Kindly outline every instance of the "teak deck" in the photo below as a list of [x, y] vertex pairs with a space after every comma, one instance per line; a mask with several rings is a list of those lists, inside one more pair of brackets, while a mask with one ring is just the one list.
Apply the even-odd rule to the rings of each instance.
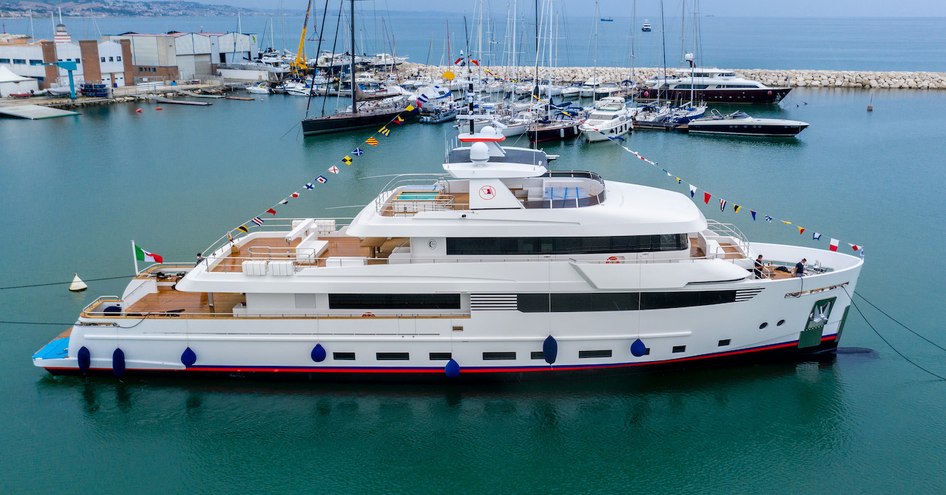
[[[207, 293], [178, 292], [172, 287], [162, 285], [157, 293], [148, 295], [124, 310], [127, 316], [132, 316], [153, 313], [171, 313], [191, 316], [197, 314], [214, 315], [230, 315], [238, 304], [245, 303], [245, 295], [237, 293], [213, 293], [213, 307]], [[406, 238], [359, 238], [326, 236], [320, 239], [328, 242], [326, 249], [310, 266], [324, 266], [326, 257], [364, 257], [369, 259], [369, 264], [383, 263], [395, 248], [410, 243]], [[212, 272], [242, 272], [242, 262], [249, 259], [296, 260], [295, 248], [300, 244], [299, 238], [288, 243], [283, 237], [253, 238], [213, 267]], [[745, 258], [735, 244], [721, 243], [723, 258], [729, 260]], [[694, 238], [690, 238], [690, 257], [702, 259], [706, 255]], [[765, 273], [768, 278], [778, 279], [791, 278], [793, 274], [766, 267]]]

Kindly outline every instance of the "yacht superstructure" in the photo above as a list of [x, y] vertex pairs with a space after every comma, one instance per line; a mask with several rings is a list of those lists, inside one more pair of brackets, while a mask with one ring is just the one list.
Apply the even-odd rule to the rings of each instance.
[[[733, 227], [706, 220], [689, 198], [675, 192], [606, 180], [589, 171], [549, 171], [547, 155], [539, 150], [500, 147], [503, 135], [489, 127], [476, 134], [459, 136], [466, 145], [449, 150], [439, 177], [405, 176], [395, 179], [346, 226], [331, 219], [306, 218], [275, 221], [232, 240], [221, 239], [197, 265], [155, 264], [137, 274], [121, 296], [101, 296], [85, 307], [72, 327], [33, 355], [34, 364], [56, 374], [107, 373], [224, 374], [465, 379], [478, 377], [539, 376], [654, 367], [703, 360], [826, 352], [836, 348], [863, 259], [836, 252], [784, 245], [751, 243]], [[792, 265], [802, 257], [819, 263], [809, 276], [797, 278], [775, 269], [755, 278], [752, 261], [759, 252], [776, 265]]]

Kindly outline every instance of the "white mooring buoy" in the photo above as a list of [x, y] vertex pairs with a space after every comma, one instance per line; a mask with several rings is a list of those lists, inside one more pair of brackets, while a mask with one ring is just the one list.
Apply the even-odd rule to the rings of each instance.
[[83, 291], [87, 289], [87, 285], [80, 279], [76, 273], [74, 276], [74, 278], [69, 287], [69, 290], [73, 292], [78, 292]]

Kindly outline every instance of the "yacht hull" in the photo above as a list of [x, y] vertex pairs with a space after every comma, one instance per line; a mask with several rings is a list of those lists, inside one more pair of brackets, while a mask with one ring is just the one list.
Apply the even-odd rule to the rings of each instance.
[[[660, 90], [660, 99], [673, 101], [688, 100], [698, 100], [707, 103], [737, 103], [760, 104], [775, 104], [781, 101], [790, 92], [792, 88], [739, 88], [737, 89], [710, 89], [704, 90], [676, 89], [668, 89]], [[657, 99], [657, 89], [645, 88], [638, 93], [637, 101], [651, 101]]]
[[748, 123], [736, 120], [732, 121], [710, 121], [706, 122], [690, 121], [687, 125], [687, 132], [691, 133], [700, 134], [746, 136], [777, 137], [791, 137], [795, 136], [807, 127], [807, 124], [766, 124], [762, 125], [754, 123]]
[[405, 120], [411, 120], [416, 115], [399, 109], [386, 112], [382, 112], [366, 114], [343, 114], [326, 117], [306, 119], [302, 121], [303, 135], [308, 136], [341, 132], [386, 125], [400, 113]]
[[[374, 382], [422, 383], [439, 382], [470, 382], [531, 381], [615, 377], [637, 374], [716, 367], [786, 363], [815, 360], [833, 360], [838, 346], [837, 336], [827, 336], [816, 346], [799, 349], [797, 341], [698, 357], [647, 363], [620, 363], [604, 365], [562, 366], [548, 364], [531, 366], [461, 368], [460, 376], [448, 377], [442, 367], [418, 368], [414, 369], [373, 367], [360, 369], [307, 366], [298, 367], [278, 366], [196, 366], [182, 370], [150, 369], [142, 368], [128, 369], [123, 376], [156, 377], [169, 377], [195, 380], [244, 378], [275, 381]], [[73, 367], [48, 367], [46, 371], [55, 376], [115, 376], [112, 367], [91, 368], [85, 372]]]
[[564, 123], [558, 124], [554, 123], [549, 125], [534, 126], [529, 129], [528, 134], [530, 141], [536, 143], [556, 141], [574, 138], [580, 136], [579, 124], [575, 123]]

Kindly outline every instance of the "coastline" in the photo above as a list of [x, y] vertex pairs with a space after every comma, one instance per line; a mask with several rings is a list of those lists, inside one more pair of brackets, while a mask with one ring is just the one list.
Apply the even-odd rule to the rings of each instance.
[[[749, 79], [757, 80], [769, 86], [854, 88], [859, 89], [946, 89], [946, 72], [904, 71], [862, 71], [783, 69], [733, 69], [740, 75]], [[629, 68], [621, 67], [569, 67], [547, 68], [539, 67], [539, 79], [551, 78], [569, 83], [581, 83], [595, 75], [604, 82], [620, 82], [626, 80], [633, 80], [639, 85], [663, 72], [661, 68], [635, 68], [632, 76]], [[465, 69], [454, 66], [431, 66], [413, 63], [403, 63], [401, 74], [420, 74], [438, 77], [448, 69], [461, 75]], [[525, 67], [511, 68], [497, 67], [482, 69], [497, 77], [527, 79], [531, 79], [535, 67]], [[681, 69], [667, 69], [668, 74]]]

